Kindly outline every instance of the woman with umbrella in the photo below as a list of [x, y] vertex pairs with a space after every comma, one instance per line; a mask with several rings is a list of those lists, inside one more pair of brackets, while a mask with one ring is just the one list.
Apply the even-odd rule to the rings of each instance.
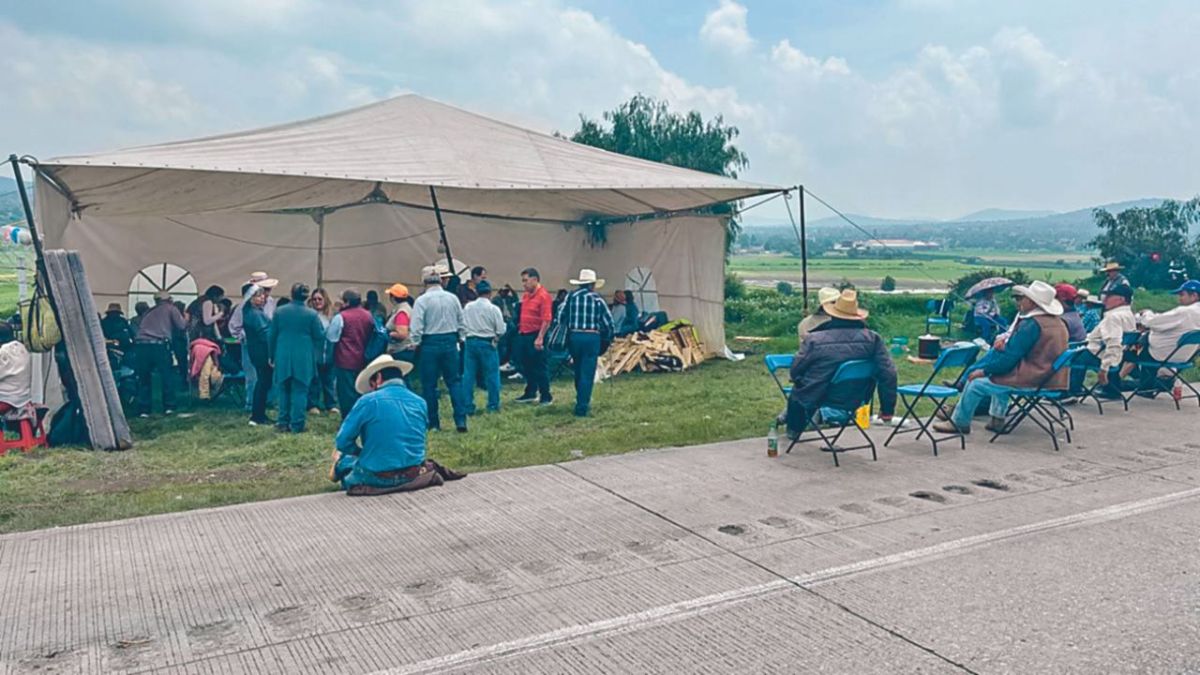
[[1014, 282], [1004, 277], [991, 277], [974, 284], [967, 292], [967, 298], [974, 301], [972, 316], [976, 330], [981, 337], [990, 343], [997, 333], [1007, 328], [1008, 323], [1001, 314], [998, 304], [995, 300], [995, 293], [999, 290], [1011, 287]]

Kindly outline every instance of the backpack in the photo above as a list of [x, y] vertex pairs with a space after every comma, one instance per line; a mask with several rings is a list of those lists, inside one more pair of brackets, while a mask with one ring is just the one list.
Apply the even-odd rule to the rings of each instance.
[[386, 353], [390, 340], [388, 331], [380, 320], [377, 317], [374, 323], [375, 327], [365, 347], [364, 354], [365, 360], [369, 363], [379, 357]]

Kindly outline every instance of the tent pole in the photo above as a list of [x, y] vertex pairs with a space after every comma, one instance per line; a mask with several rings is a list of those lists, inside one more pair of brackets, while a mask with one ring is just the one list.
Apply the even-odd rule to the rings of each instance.
[[322, 209], [317, 209], [311, 216], [318, 226], [318, 243], [316, 267], [316, 287], [322, 287], [324, 278], [323, 267], [323, 261], [325, 241], [325, 211]]
[[802, 263], [802, 283], [803, 305], [805, 314], [807, 314], [809, 309], [808, 263], [807, 254], [806, 216], [805, 211], [805, 191], [803, 185], [798, 186], [799, 202], [800, 233], [801, 237], [800, 243]]
[[43, 278], [47, 278], [45, 271], [42, 244], [33, 215], [27, 191], [19, 164], [19, 159], [15, 154], [11, 154], [9, 160], [13, 170], [24, 212], [28, 228], [30, 233], [36, 256], [36, 268]]
[[454, 267], [454, 263], [449, 245], [441, 211], [439, 207], [436, 195], [435, 188], [431, 185], [429, 188], [433, 209], [435, 214], [443, 247], [445, 251], [449, 271], [454, 277], [458, 276]]

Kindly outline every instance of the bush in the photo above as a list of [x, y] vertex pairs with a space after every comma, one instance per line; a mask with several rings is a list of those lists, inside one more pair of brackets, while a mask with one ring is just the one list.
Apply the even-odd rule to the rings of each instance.
[[794, 293], [793, 285], [785, 281], [778, 281], [775, 287], [775, 290], [782, 295], [787, 296], [792, 296]]
[[881, 290], [887, 292], [891, 292], [896, 290], [896, 280], [892, 276], [888, 275], [889, 276], [885, 276], [881, 283]]
[[727, 300], [734, 300], [743, 298], [746, 294], [746, 287], [744, 282], [735, 274], [727, 272], [724, 278], [724, 295]]

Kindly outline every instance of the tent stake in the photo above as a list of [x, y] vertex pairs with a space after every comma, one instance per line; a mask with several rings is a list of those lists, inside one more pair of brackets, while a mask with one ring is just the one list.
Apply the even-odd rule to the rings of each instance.
[[441, 211], [439, 207], [436, 195], [435, 188], [431, 185], [429, 188], [432, 204], [436, 219], [443, 247], [445, 251], [449, 271], [453, 278], [459, 277], [454, 268], [454, 263], [449, 245]]

